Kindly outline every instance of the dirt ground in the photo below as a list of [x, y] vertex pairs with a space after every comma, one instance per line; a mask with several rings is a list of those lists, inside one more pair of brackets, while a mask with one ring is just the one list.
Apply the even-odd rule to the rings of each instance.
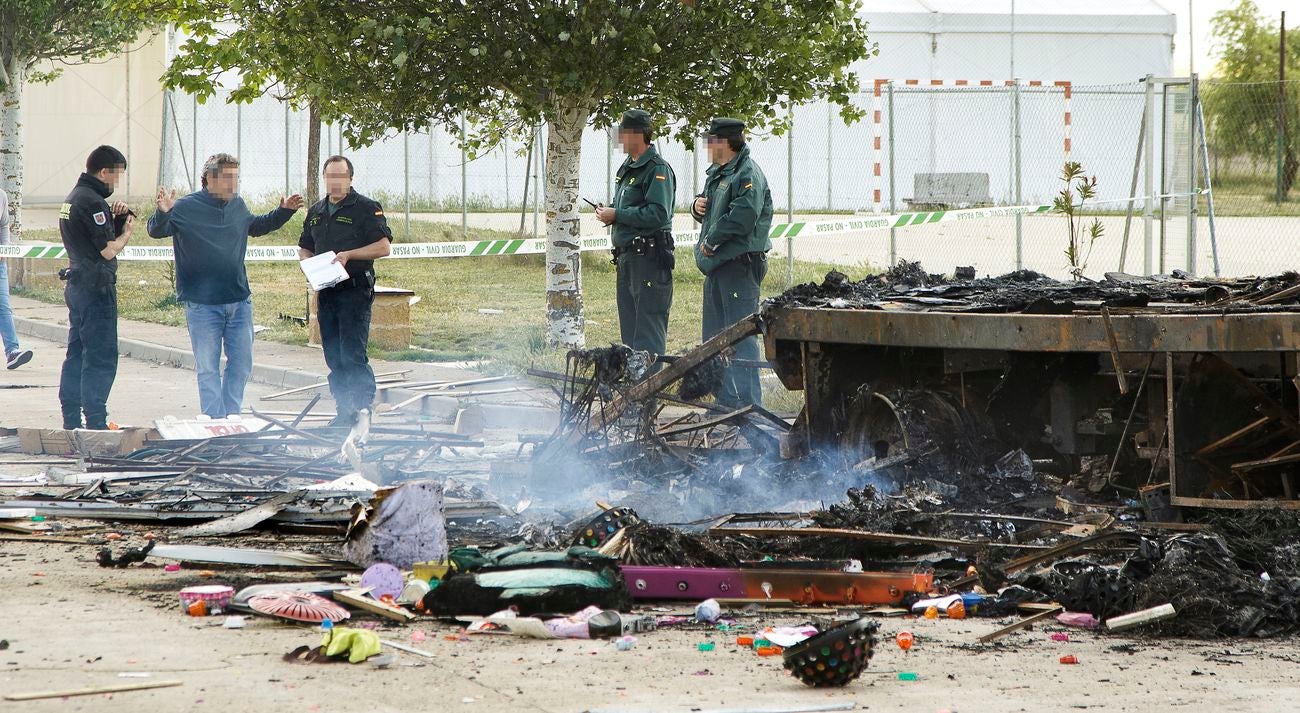
[[[436, 709], [548, 712], [573, 711], [760, 711], [854, 702], [857, 710], [886, 711], [1228, 710], [1283, 711], [1300, 707], [1300, 643], [1293, 641], [1156, 641], [1069, 630], [1068, 644], [1051, 640], [1056, 625], [1014, 634], [993, 645], [977, 645], [973, 640], [1007, 621], [883, 619], [877, 655], [862, 678], [842, 690], [809, 690], [782, 671], [779, 658], [760, 658], [734, 644], [734, 634], [703, 629], [665, 630], [641, 635], [633, 651], [621, 652], [606, 641], [535, 641], [503, 636], [474, 636], [463, 642], [446, 639], [460, 629], [431, 619], [404, 626], [380, 624], [381, 637], [413, 645], [436, 654], [432, 660], [396, 651], [397, 663], [388, 669], [346, 664], [310, 666], [283, 662], [279, 657], [297, 646], [319, 642], [316, 630], [250, 617], [244, 630], [223, 630], [221, 617], [193, 618], [183, 615], [172, 593], [199, 580], [192, 567], [173, 574], [153, 566], [116, 570], [97, 567], [94, 546], [0, 541], [0, 638], [9, 642], [0, 655], [0, 693], [57, 690], [162, 680], [183, 680], [180, 687], [18, 703], [0, 703], [0, 709], [38, 711], [402, 711]], [[743, 616], [745, 625], [795, 624], [803, 620], [797, 613]], [[892, 640], [901, 629], [914, 632], [918, 643], [904, 655]], [[219, 569], [212, 582], [255, 576], [248, 568]], [[304, 575], [262, 572], [269, 582]], [[710, 640], [718, 645], [712, 653], [697, 650], [697, 643]], [[1080, 664], [1063, 666], [1057, 660], [1070, 653]], [[919, 674], [915, 683], [897, 679], [903, 671]], [[419, 630], [429, 638], [412, 644], [411, 633]]]
[[[1056, 625], [1014, 634], [991, 646], [973, 643], [1010, 620], [883, 620], [877, 655], [862, 678], [842, 690], [810, 690], [785, 673], [778, 658], [761, 658], [734, 645], [734, 634], [708, 629], [668, 629], [641, 635], [633, 650], [621, 653], [608, 641], [526, 641], [505, 636], [474, 636], [463, 642], [445, 639], [459, 627], [429, 619], [402, 627], [381, 625], [381, 635], [434, 653], [432, 660], [396, 651], [396, 665], [380, 670], [368, 664], [312, 666], [283, 662], [280, 656], [296, 647], [320, 643], [317, 631], [252, 617], [244, 630], [223, 630], [220, 617], [197, 619], [182, 614], [174, 592], [197, 581], [242, 584], [259, 577], [272, 581], [307, 580], [311, 573], [259, 572], [246, 568], [218, 569], [213, 580], [200, 580], [194, 567], [170, 574], [157, 566], [105, 570], [95, 565], [96, 546], [16, 541], [9, 535], [0, 540], [0, 641], [0, 695], [168, 680], [184, 682], [173, 688], [0, 704], [0, 711], [214, 711], [357, 712], [473, 710], [555, 713], [575, 711], [635, 712], [811, 710], [844, 702], [869, 711], [1151, 711], [1295, 711], [1300, 706], [1300, 640], [1195, 642], [1109, 636], [1071, 630], [1068, 644], [1051, 640]], [[146, 424], [160, 414], [193, 414], [196, 393], [191, 372], [124, 359], [110, 406], [121, 422]], [[55, 426], [58, 348], [32, 342], [40, 360], [7, 378], [36, 388], [0, 391], [0, 419], [7, 424]], [[805, 617], [792, 613], [742, 617], [744, 625], [800, 624]], [[0, 473], [27, 476], [38, 467], [11, 465], [30, 456], [2, 455]], [[904, 655], [892, 641], [905, 628], [917, 634], [916, 647]], [[916, 682], [899, 681], [899, 672], [917, 672]], [[1058, 663], [1068, 653], [1080, 659], [1078, 666]], [[697, 651], [697, 643], [713, 640], [713, 652]], [[424, 642], [410, 641], [416, 629], [428, 635]], [[251, 398], [270, 387], [250, 385]], [[687, 612], [690, 602], [670, 606]]]

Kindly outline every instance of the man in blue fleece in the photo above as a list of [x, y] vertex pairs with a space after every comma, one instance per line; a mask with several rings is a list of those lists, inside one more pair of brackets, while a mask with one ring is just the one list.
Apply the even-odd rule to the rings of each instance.
[[[259, 217], [252, 214], [238, 193], [238, 160], [229, 154], [220, 153], [208, 158], [203, 167], [202, 190], [176, 200], [174, 191], [158, 190], [157, 209], [146, 228], [153, 238], [173, 237], [178, 298], [184, 305], [195, 362], [202, 412], [212, 419], [240, 414], [245, 386], [252, 369], [253, 315], [252, 302], [244, 261], [249, 236], [260, 236], [280, 229], [304, 203], [297, 193], [282, 200], [279, 208]], [[223, 376], [220, 366], [223, 346], [227, 362]]]

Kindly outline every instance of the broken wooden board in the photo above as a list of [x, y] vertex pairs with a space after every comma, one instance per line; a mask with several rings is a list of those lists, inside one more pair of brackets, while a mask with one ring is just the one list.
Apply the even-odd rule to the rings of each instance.
[[221, 564], [238, 564], [256, 566], [318, 568], [339, 568], [356, 569], [355, 565], [345, 561], [333, 560], [302, 552], [288, 552], [230, 547], [222, 547], [191, 545], [160, 545], [154, 547], [149, 553], [149, 557], [191, 562]]
[[396, 621], [405, 623], [415, 619], [415, 615], [401, 607], [376, 600], [368, 596], [370, 589], [353, 589], [334, 592], [333, 596], [334, 600], [347, 606], [353, 607]]
[[747, 406], [719, 416], [704, 419], [698, 422], [667, 426], [656, 431], [656, 436], [660, 438], [667, 438], [678, 435], [712, 428], [729, 423], [753, 413], [753, 406]]
[[407, 645], [389, 640], [381, 639], [380, 644], [397, 650], [416, 655], [429, 659], [436, 658], [436, 654]]
[[1065, 610], [1058, 605], [1051, 608], [980, 637], [977, 639], [981, 643], [987, 643], [1003, 637], [1044, 620]]
[[5, 694], [4, 699], [10, 701], [22, 701], [113, 693], [181, 686], [183, 682], [179, 680], [162, 680], [158, 681], [101, 686], [89, 688]]
[[1144, 624], [1156, 622], [1171, 618], [1178, 614], [1172, 604], [1165, 604], [1159, 606], [1124, 615], [1113, 617], [1105, 620], [1104, 624], [1107, 630], [1114, 632], [1136, 627]]
[[739, 536], [768, 537], [834, 537], [904, 545], [924, 545], [969, 550], [977, 550], [993, 546], [1012, 549], [1045, 550], [1049, 548], [1043, 546], [1001, 543], [985, 541], [969, 541], [912, 535], [829, 528], [774, 528], [752, 527], [717, 527], [709, 529], [708, 534], [715, 537]]
[[[587, 432], [601, 431], [618, 419], [631, 403], [642, 401], [656, 394], [733, 345], [760, 332], [760, 318], [756, 315], [751, 315], [732, 325], [685, 354], [663, 369], [631, 387], [627, 392], [616, 397], [599, 412], [592, 415], [588, 424]], [[586, 434], [574, 433], [576, 439]]]
[[259, 505], [250, 508], [242, 512], [208, 522], [177, 530], [174, 534], [183, 537], [198, 537], [231, 535], [248, 530], [273, 517], [295, 502], [302, 498], [303, 492], [288, 492], [280, 495]]

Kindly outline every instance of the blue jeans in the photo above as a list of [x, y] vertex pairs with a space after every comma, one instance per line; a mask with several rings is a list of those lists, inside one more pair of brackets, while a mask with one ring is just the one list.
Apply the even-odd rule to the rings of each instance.
[[[202, 413], [213, 418], [220, 418], [241, 413], [244, 389], [252, 369], [253, 329], [253, 312], [251, 298], [237, 303], [209, 305], [191, 302], [184, 302], [188, 328], [195, 360]], [[223, 347], [226, 359], [224, 374], [220, 371]]]
[[13, 314], [9, 299], [8, 267], [6, 259], [0, 259], [0, 339], [3, 343], [5, 353], [9, 354], [18, 351], [20, 347], [13, 318]]

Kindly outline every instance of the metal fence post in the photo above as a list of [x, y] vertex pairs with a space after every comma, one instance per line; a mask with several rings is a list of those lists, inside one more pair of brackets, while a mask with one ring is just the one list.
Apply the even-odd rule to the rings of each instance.
[[[896, 212], [895, 128], [894, 82], [890, 81], [886, 83], [887, 95], [888, 132], [889, 196], [889, 212], [892, 217]], [[889, 241], [889, 262], [892, 267], [897, 261], [897, 250], [896, 229], [891, 221]]]
[[542, 188], [541, 182], [542, 170], [542, 161], [541, 150], [543, 145], [542, 134], [542, 125], [539, 125], [534, 137], [534, 160], [532, 169], [534, 173], [533, 184], [533, 236], [538, 237], [540, 229], [540, 199]]
[[435, 156], [434, 123], [431, 121], [429, 125], [428, 154], [428, 197], [430, 202], [431, 210], [436, 210], [437, 206], [436, 187], [436, 169]]
[[1192, 74], [1188, 85], [1186, 106], [1188, 122], [1187, 142], [1189, 207], [1188, 214], [1188, 223], [1186, 269], [1189, 274], [1195, 275], [1197, 271], [1197, 223], [1198, 209], [1196, 147], [1197, 120], [1196, 107], [1198, 99], [1198, 78], [1196, 74]]
[[191, 149], [192, 155], [191, 160], [192, 166], [191, 177], [192, 175], [191, 185], [192, 187], [200, 183], [199, 176], [199, 164], [197, 147], [198, 133], [198, 123], [197, 118], [198, 104], [196, 95], [192, 95], [192, 136]]
[[467, 239], [468, 231], [467, 196], [467, 151], [465, 145], [467, 130], [466, 116], [462, 114], [460, 127], [461, 157], [461, 191], [462, 237]]
[[[793, 151], [794, 117], [793, 106], [788, 107], [788, 116], [790, 127], [786, 137], [787, 149], [787, 224], [792, 224], [794, 211]], [[787, 277], [786, 284], [788, 288], [793, 286], [794, 276], [794, 244], [792, 236], [787, 235], [786, 239], [787, 259]]]
[[[1021, 94], [1021, 86], [1018, 78], [1014, 78], [1013, 100], [1014, 108], [1013, 114], [1014, 204], [1018, 206], [1022, 205], [1022, 143], [1021, 139], [1022, 129]], [[1024, 270], [1023, 249], [1023, 215], [1017, 210], [1015, 217], [1015, 260], [1016, 270]]]
[[287, 101], [285, 104], [285, 114], [284, 131], [285, 139], [284, 143], [285, 149], [285, 185], [284, 189], [286, 197], [290, 192], [291, 170], [290, 131], [291, 108]]
[[834, 113], [833, 104], [827, 102], [827, 169], [826, 173], [827, 177], [827, 212], [833, 211], [833, 121]]
[[503, 138], [501, 146], [502, 153], [504, 181], [503, 182], [505, 194], [505, 206], [508, 208], [511, 204], [509, 162], [509, 139]]
[[1144, 260], [1143, 265], [1144, 275], [1154, 275], [1154, 221], [1155, 133], [1155, 109], [1154, 76], [1149, 73], [1145, 79], [1145, 133], [1144, 188], [1145, 193], [1143, 217], [1144, 221]]
[[411, 221], [410, 176], [409, 131], [403, 130], [403, 176], [404, 198], [404, 236], [409, 239], [410, 235]]
[[242, 103], [236, 103], [236, 156], [242, 158]]
[[699, 163], [698, 149], [699, 147], [699, 137], [694, 137], [691, 151], [692, 173], [691, 179], [692, 193], [692, 197], [698, 195], [699, 191], [698, 179], [699, 173], [698, 167]]

